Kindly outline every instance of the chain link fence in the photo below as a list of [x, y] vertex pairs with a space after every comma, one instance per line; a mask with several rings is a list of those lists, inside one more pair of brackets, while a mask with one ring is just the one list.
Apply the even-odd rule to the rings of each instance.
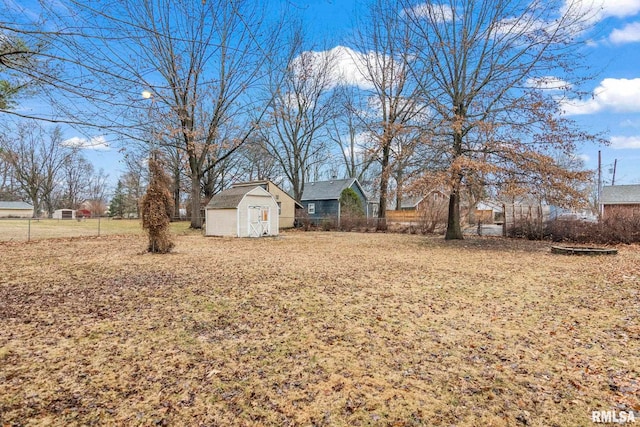
[[139, 220], [116, 220], [109, 218], [99, 218], [69, 219], [47, 219], [27, 218], [23, 219], [11, 218], [0, 218], [0, 241], [28, 241], [52, 238], [60, 238], [83, 237], [122, 234], [143, 234]]

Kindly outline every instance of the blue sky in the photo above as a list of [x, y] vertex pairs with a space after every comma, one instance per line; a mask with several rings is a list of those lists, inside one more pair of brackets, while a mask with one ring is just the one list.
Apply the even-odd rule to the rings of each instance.
[[[595, 78], [583, 88], [592, 95], [564, 107], [568, 113], [582, 128], [595, 133], [604, 132], [610, 142], [609, 146], [583, 146], [578, 149], [588, 168], [595, 170], [598, 164], [598, 151], [602, 152], [603, 178], [605, 184], [611, 183], [613, 163], [617, 160], [615, 184], [640, 184], [640, 0], [584, 0], [584, 4], [600, 3], [601, 7], [594, 17], [592, 30], [588, 34], [590, 41], [583, 49]], [[286, 5], [291, 11], [301, 14], [312, 39], [317, 41], [314, 49], [330, 49], [339, 46], [349, 47], [349, 37], [358, 12], [366, 2], [357, 0], [275, 0], [275, 4]], [[117, 148], [108, 146], [108, 138], [89, 141], [69, 128], [65, 133], [67, 138], [81, 145], [87, 145], [92, 148], [86, 150], [86, 156], [98, 168], [103, 167], [111, 176], [113, 182], [124, 171]], [[29, 108], [37, 108], [35, 103], [30, 103]]]
[[[610, 146], [581, 146], [578, 152], [589, 169], [596, 170], [598, 166], [598, 151], [601, 151], [603, 183], [610, 184], [613, 177], [613, 165], [616, 161], [615, 185], [640, 184], [640, 0], [583, 0], [585, 6], [594, 6], [593, 27], [588, 33], [589, 43], [583, 49], [594, 78], [582, 88], [590, 93], [582, 102], [576, 102], [566, 106], [567, 114], [583, 128], [594, 133], [603, 133], [610, 142]], [[327, 41], [348, 46], [348, 38], [354, 18], [362, 2], [355, 0], [288, 0], [304, 12], [309, 28], [327, 35]]]

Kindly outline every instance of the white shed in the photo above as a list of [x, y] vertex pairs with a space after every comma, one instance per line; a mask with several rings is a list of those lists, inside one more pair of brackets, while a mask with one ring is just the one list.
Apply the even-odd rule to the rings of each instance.
[[53, 219], [75, 219], [76, 217], [76, 211], [72, 209], [59, 209], [55, 210], [52, 216]]
[[278, 235], [279, 227], [278, 204], [272, 195], [260, 186], [253, 187], [234, 187], [216, 194], [206, 206], [205, 235], [212, 236], [257, 237]]

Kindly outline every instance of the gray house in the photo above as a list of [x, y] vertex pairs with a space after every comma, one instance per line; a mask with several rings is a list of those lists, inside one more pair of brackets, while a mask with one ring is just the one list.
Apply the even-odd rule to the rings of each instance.
[[356, 178], [344, 179], [306, 183], [301, 200], [301, 203], [308, 218], [315, 221], [323, 219], [335, 219], [339, 221], [341, 215], [339, 202], [342, 191], [348, 188], [353, 189], [357, 196], [367, 217], [372, 216], [371, 207], [364, 191]]

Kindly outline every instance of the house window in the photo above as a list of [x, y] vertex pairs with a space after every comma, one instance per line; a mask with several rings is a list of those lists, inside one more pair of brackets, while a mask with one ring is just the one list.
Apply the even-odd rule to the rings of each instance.
[[278, 207], [278, 215], [281, 215], [281, 202], [278, 201], [277, 203]]
[[315, 203], [309, 203], [308, 206], [308, 214], [313, 215], [315, 214]]

